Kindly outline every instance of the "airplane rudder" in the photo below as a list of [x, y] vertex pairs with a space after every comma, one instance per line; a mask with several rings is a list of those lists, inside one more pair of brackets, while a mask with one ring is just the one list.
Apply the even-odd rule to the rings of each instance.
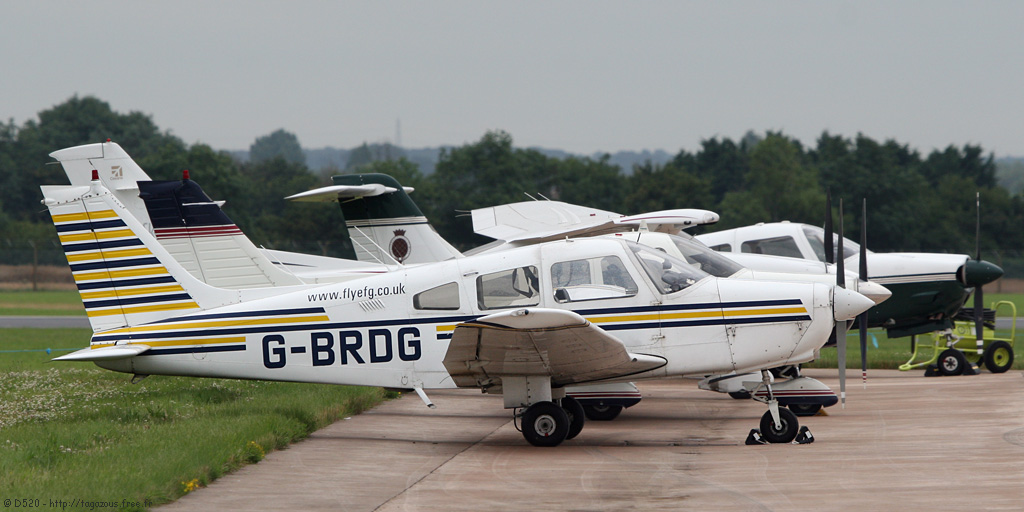
[[154, 239], [97, 180], [92, 186], [42, 187], [47, 206], [91, 324], [95, 331], [158, 320], [193, 310], [203, 309], [197, 299], [194, 283], [186, 282], [191, 276], [173, 261]]

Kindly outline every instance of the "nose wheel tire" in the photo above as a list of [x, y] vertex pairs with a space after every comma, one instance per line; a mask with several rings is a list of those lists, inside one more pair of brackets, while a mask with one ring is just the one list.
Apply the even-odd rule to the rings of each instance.
[[587, 419], [597, 421], [610, 421], [616, 418], [624, 408], [622, 406], [610, 405], [594, 405], [588, 404], [583, 406], [584, 412]]
[[522, 415], [522, 432], [525, 439], [534, 446], [547, 447], [556, 446], [566, 439], [569, 431], [570, 423], [568, 416], [563, 408], [552, 402], [539, 402], [529, 407]]
[[762, 436], [770, 443], [790, 443], [796, 438], [799, 428], [799, 422], [795, 414], [788, 409], [780, 408], [779, 412], [782, 428], [777, 430], [770, 411], [766, 412], [762, 417], [760, 421], [760, 428]]
[[561, 399], [560, 403], [562, 408], [567, 414], [569, 422], [569, 428], [565, 439], [568, 440], [575, 438], [583, 429], [585, 420], [585, 414], [583, 406], [578, 401], [571, 397], [566, 397]]
[[939, 373], [945, 376], [953, 376], [962, 374], [968, 363], [967, 359], [961, 351], [953, 348], [948, 348], [941, 353], [937, 362]]
[[993, 373], [1003, 373], [1010, 369], [1013, 363], [1014, 357], [1013, 350], [1009, 343], [1002, 341], [993, 341], [984, 352], [983, 359], [986, 369]]

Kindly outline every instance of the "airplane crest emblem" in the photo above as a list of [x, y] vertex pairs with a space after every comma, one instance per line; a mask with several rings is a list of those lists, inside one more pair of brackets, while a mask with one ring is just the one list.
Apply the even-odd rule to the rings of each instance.
[[389, 244], [389, 248], [392, 256], [400, 263], [404, 262], [410, 254], [411, 250], [411, 244], [409, 240], [405, 235], [406, 231], [401, 229], [399, 229], [394, 231], [394, 237]]

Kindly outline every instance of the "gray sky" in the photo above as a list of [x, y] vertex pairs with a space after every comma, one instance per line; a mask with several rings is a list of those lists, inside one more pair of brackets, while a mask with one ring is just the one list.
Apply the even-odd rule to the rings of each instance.
[[394, 139], [399, 118], [402, 146], [418, 147], [475, 142], [489, 129], [506, 129], [519, 146], [540, 146], [584, 153], [630, 149], [694, 150], [710, 136], [739, 138], [748, 130], [780, 130], [812, 146], [823, 130], [852, 138], [859, 132], [877, 140], [893, 138], [925, 153], [949, 145], [978, 144], [1000, 156], [1024, 156], [1024, 1], [647, 2], [568, 1], [314, 2], [203, 1], [141, 2], [13, 0], [0, 6], [0, 118], [22, 122], [76, 94], [98, 96], [119, 112], [140, 111], [188, 143], [203, 142], [219, 149], [245, 149], [257, 138], [281, 127], [296, 134], [304, 147], [346, 147]]

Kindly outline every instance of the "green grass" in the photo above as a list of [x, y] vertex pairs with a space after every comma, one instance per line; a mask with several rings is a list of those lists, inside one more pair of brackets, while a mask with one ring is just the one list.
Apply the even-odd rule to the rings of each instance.
[[0, 316], [20, 316], [24, 315], [39, 316], [85, 316], [85, 311], [79, 294], [77, 290], [59, 291], [0, 291]]
[[41, 506], [46, 509], [48, 499], [122, 502], [116, 508], [136, 511], [170, 501], [245, 464], [260, 461], [266, 452], [281, 448], [338, 419], [372, 407], [386, 397], [383, 390], [373, 388], [153, 376], [131, 385], [129, 375], [103, 370], [89, 363], [50, 363], [44, 348], [84, 348], [90, 335], [89, 329], [2, 329], [0, 337], [0, 431], [0, 497], [18, 497], [42, 500]]

